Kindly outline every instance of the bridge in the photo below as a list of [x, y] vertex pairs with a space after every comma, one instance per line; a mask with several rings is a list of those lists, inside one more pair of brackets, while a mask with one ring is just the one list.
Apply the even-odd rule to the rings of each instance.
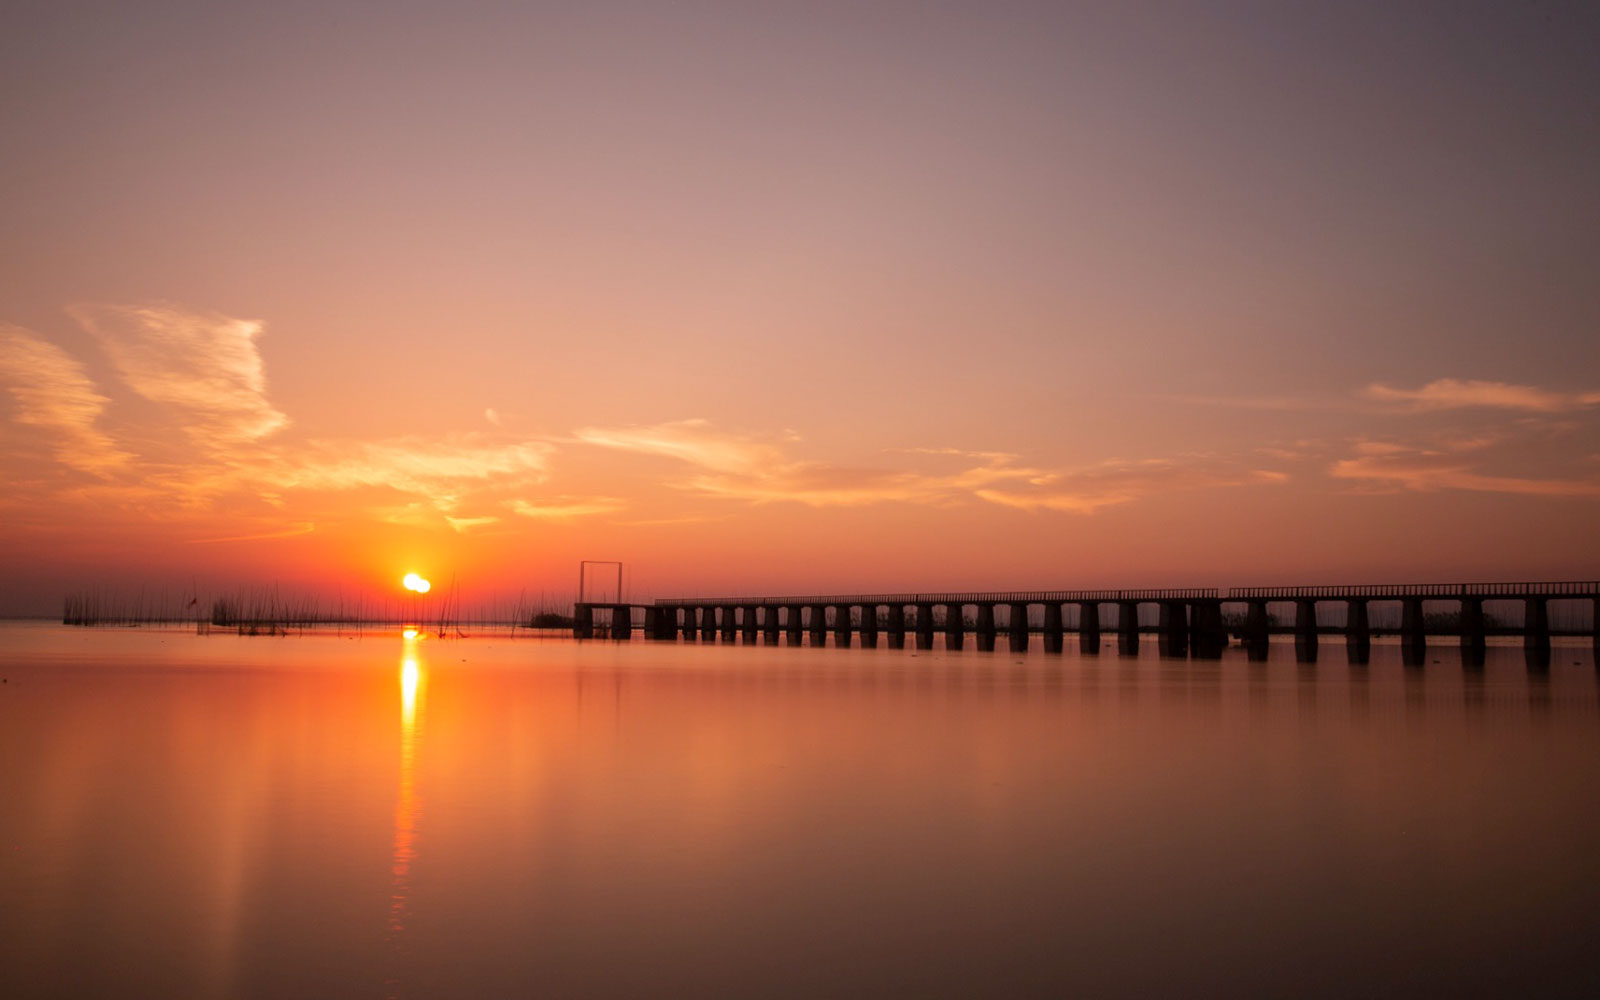
[[[864, 646], [876, 646], [881, 633], [891, 647], [903, 647], [909, 634], [918, 649], [931, 649], [936, 633], [943, 632], [946, 648], [960, 649], [970, 632], [981, 649], [992, 649], [1002, 631], [1012, 652], [1028, 649], [1033, 631], [1029, 624], [1031, 608], [1042, 608], [1042, 640], [1046, 652], [1062, 652], [1067, 632], [1075, 632], [1081, 652], [1099, 653], [1104, 630], [1115, 632], [1119, 653], [1136, 654], [1143, 632], [1155, 632], [1162, 656], [1218, 658], [1234, 636], [1257, 658], [1264, 658], [1269, 634], [1293, 633], [1298, 659], [1315, 661], [1321, 634], [1342, 634], [1352, 662], [1367, 662], [1374, 632], [1398, 633], [1405, 661], [1421, 663], [1429, 634], [1456, 636], [1467, 662], [1482, 662], [1488, 634], [1520, 634], [1531, 661], [1548, 660], [1551, 634], [1547, 604], [1552, 600], [1588, 601], [1591, 613], [1588, 631], [1600, 656], [1600, 582], [1528, 582], [1516, 583], [1400, 584], [1230, 588], [1226, 593], [1214, 588], [890, 593], [804, 596], [664, 598], [650, 604], [576, 603], [574, 636], [593, 639], [599, 627], [616, 640], [629, 638], [637, 627], [652, 639], [693, 638], [776, 642], [781, 634], [793, 645], [806, 636], [819, 645], [832, 633], [836, 645], [848, 645], [856, 636]], [[1520, 602], [1523, 610], [1520, 626], [1494, 626], [1483, 612], [1485, 601]], [[1370, 625], [1369, 606], [1375, 603], [1399, 604], [1399, 628], [1379, 631]], [[1344, 606], [1343, 625], [1321, 625], [1317, 609], [1324, 603]], [[1267, 607], [1272, 603], [1294, 605], [1293, 625], [1277, 625]], [[1159, 609], [1155, 627], [1140, 625], [1140, 609], [1149, 604]], [[1425, 615], [1425, 602], [1447, 602], [1455, 614]], [[1114, 607], [1114, 621], [1107, 629], [1101, 608]], [[608, 613], [610, 621], [597, 623], [596, 612]], [[996, 619], [999, 608], [1005, 608], [1004, 625]], [[1224, 615], [1229, 604], [1239, 612]]]

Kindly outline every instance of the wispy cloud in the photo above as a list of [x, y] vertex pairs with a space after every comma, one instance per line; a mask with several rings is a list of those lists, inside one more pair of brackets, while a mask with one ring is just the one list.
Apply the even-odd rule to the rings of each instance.
[[54, 435], [54, 454], [58, 461], [71, 468], [104, 477], [127, 466], [134, 456], [118, 447], [110, 436], [97, 428], [97, 422], [110, 400], [99, 392], [80, 363], [59, 348], [18, 327], [0, 324], [0, 377], [16, 404], [15, 419], [21, 423], [42, 428]]
[[1337, 395], [1322, 393], [1270, 396], [1240, 395], [1169, 395], [1162, 398], [1201, 406], [1281, 412], [1298, 411], [1339, 411], [1422, 412], [1476, 408], [1510, 410], [1544, 414], [1567, 412], [1600, 406], [1600, 391], [1563, 391], [1496, 381], [1440, 378], [1416, 388], [1402, 388], [1379, 382], [1370, 384], [1354, 393]]
[[710, 496], [761, 503], [790, 502], [814, 506], [857, 506], [885, 502], [930, 502], [949, 498], [956, 490], [955, 485], [944, 478], [914, 472], [841, 467], [822, 463], [788, 463], [757, 472], [737, 472], [697, 475], [680, 484], [684, 488]]
[[611, 522], [620, 525], [634, 527], [648, 527], [719, 522], [728, 519], [724, 516], [698, 515], [687, 515], [685, 516], [628, 520], [619, 520]]
[[260, 322], [167, 306], [76, 305], [68, 308], [69, 314], [98, 339], [125, 385], [150, 401], [178, 408], [188, 415], [183, 428], [193, 442], [211, 447], [224, 447], [259, 440], [287, 425], [289, 419], [268, 401], [263, 361], [255, 341], [264, 328]]
[[1445, 489], [1549, 497], [1600, 497], [1600, 480], [1568, 480], [1483, 474], [1467, 464], [1452, 463], [1436, 457], [1409, 455], [1404, 457], [1364, 457], [1336, 461], [1330, 470], [1332, 477], [1385, 485], [1395, 490], [1430, 492]]
[[1550, 497], [1600, 497], [1600, 480], [1591, 475], [1568, 478], [1516, 474], [1510, 470], [1523, 461], [1536, 443], [1528, 438], [1499, 433], [1474, 436], [1436, 435], [1420, 444], [1388, 439], [1360, 439], [1349, 447], [1354, 454], [1334, 460], [1327, 470], [1330, 477], [1355, 483], [1362, 492], [1384, 492], [1456, 490]]
[[[288, 440], [272, 435], [289, 422], [268, 397], [264, 366], [256, 345], [261, 323], [169, 306], [77, 306], [68, 310], [101, 344], [122, 387], [158, 406], [141, 408], [143, 423], [99, 424], [111, 400], [87, 377], [83, 365], [58, 347], [20, 328], [0, 325], [0, 382], [16, 401], [15, 421], [49, 431], [59, 463], [96, 474], [100, 482], [52, 489], [53, 498], [160, 520], [184, 519], [224, 505], [237, 511], [241, 502], [275, 511], [280, 523], [311, 524], [329, 509], [318, 493], [357, 493], [368, 516], [384, 521], [471, 530], [500, 519], [481, 507], [543, 483], [555, 445], [543, 440], [506, 440], [504, 431], [370, 441]], [[265, 525], [257, 533], [202, 541], [228, 541], [283, 536]], [[170, 434], [151, 433], [152, 426], [171, 430]], [[463, 513], [464, 500], [479, 509]]]
[[610, 513], [624, 508], [627, 504], [621, 499], [609, 497], [594, 497], [580, 498], [568, 496], [563, 496], [537, 502], [520, 499], [514, 499], [507, 502], [507, 506], [518, 515], [529, 518], [549, 520], [564, 520], [586, 516]]
[[209, 544], [264, 540], [298, 536], [311, 533], [315, 530], [315, 524], [311, 522], [300, 522], [285, 528], [261, 533], [214, 538], [191, 539], [189, 544]]
[[492, 443], [470, 435], [445, 439], [396, 439], [378, 442], [312, 442], [303, 448], [275, 455], [260, 467], [246, 472], [285, 489], [341, 491], [366, 487], [383, 487], [435, 499], [448, 508], [460, 484], [502, 478], [525, 484], [542, 480], [553, 446], [543, 442]]
[[948, 449], [900, 449], [902, 454], [971, 460], [978, 463], [952, 472], [933, 472], [911, 468], [872, 468], [796, 459], [788, 453], [799, 437], [788, 431], [778, 440], [725, 432], [700, 418], [639, 427], [581, 429], [573, 435], [577, 441], [598, 446], [675, 459], [692, 467], [693, 472], [668, 484], [679, 489], [711, 497], [761, 503], [789, 502], [815, 506], [854, 506], [885, 502], [940, 502], [971, 493], [972, 488], [1002, 479], [1016, 479], [1039, 474], [1038, 470], [1010, 466], [1013, 456], [995, 452], [977, 453]]
[[998, 451], [983, 451], [962, 449], [947, 447], [913, 447], [890, 449], [885, 453], [896, 453], [916, 455], [943, 456], [951, 456], [975, 459], [992, 464], [1001, 464], [1016, 461], [1021, 457], [1014, 453]]
[[1242, 470], [1208, 456], [1110, 463], [1084, 470], [1064, 471], [1023, 464], [1014, 453], [946, 448], [900, 448], [884, 454], [908, 456], [898, 467], [875, 468], [793, 459], [779, 443], [720, 432], [703, 419], [621, 430], [587, 429], [577, 434], [579, 441], [675, 457], [697, 469], [670, 485], [705, 496], [764, 504], [786, 502], [816, 506], [858, 506], [885, 502], [943, 504], [977, 500], [1024, 509], [1087, 512], [1169, 490], [1282, 481], [1283, 473]]
[[573, 436], [580, 442], [605, 447], [672, 458], [718, 472], [746, 474], [783, 464], [783, 454], [776, 445], [756, 439], [722, 432], [703, 419], [690, 419], [653, 425], [621, 428], [581, 428]]
[[1420, 411], [1479, 408], [1505, 409], [1539, 413], [1554, 413], [1572, 411], [1600, 405], [1600, 391], [1564, 392], [1532, 386], [1493, 381], [1443, 378], [1428, 383], [1416, 389], [1401, 389], [1379, 383], [1368, 386], [1364, 393], [1368, 398], [1382, 402], [1401, 404], [1410, 409]]
[[1091, 514], [1103, 508], [1125, 504], [1155, 494], [1212, 488], [1280, 484], [1288, 481], [1288, 475], [1279, 471], [1236, 467], [1234, 463], [1212, 456], [1191, 456], [1186, 458], [1133, 461], [1112, 460], [1099, 465], [1054, 476], [1031, 489], [978, 489], [977, 495], [990, 502], [1025, 510], [1049, 510]]
[[458, 533], [465, 533], [473, 529], [498, 523], [502, 520], [497, 516], [485, 516], [461, 517], [445, 516], [446, 523]]

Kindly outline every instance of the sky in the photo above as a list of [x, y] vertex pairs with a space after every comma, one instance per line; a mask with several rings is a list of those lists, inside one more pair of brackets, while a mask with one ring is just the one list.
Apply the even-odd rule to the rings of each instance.
[[1600, 8], [1584, 3], [879, 3], [91, 2], [12, 0], [0, 21], [0, 374], [0, 614], [53, 613], [66, 592], [266, 587], [322, 595], [393, 594], [411, 570], [477, 597], [574, 591], [579, 559], [623, 560], [630, 597], [917, 590], [1595, 579], [1600, 551]]

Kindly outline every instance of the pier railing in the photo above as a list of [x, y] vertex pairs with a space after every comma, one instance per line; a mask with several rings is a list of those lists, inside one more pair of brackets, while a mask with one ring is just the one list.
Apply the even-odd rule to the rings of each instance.
[[1514, 599], [1534, 597], [1600, 597], [1600, 582], [1564, 582], [1351, 585], [1229, 588], [1226, 600], [1357, 599], [1412, 598], [1449, 600], [1464, 598], [1499, 598]]
[[955, 592], [934, 592], [766, 597], [736, 597], [732, 596], [658, 599], [654, 604], [659, 607], [712, 606], [768, 607], [879, 604], [900, 605], [929, 604], [1047, 603], [1217, 600], [1221, 592], [1215, 588], [1181, 588], [1175, 589], [1028, 591]]

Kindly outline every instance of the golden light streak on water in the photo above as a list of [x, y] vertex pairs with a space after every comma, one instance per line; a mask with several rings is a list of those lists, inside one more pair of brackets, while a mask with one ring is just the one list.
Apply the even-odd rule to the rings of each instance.
[[410, 759], [407, 750], [414, 749], [410, 745], [414, 740], [418, 693], [421, 682], [421, 670], [415, 657], [406, 657], [402, 663], [400, 680], [402, 697], [402, 707], [403, 761]]
[[[394, 816], [394, 830], [391, 863], [391, 890], [386, 937], [392, 950], [403, 951], [403, 936], [409, 918], [412, 889], [412, 867], [417, 858], [416, 835], [420, 806], [416, 785], [416, 765], [424, 726], [426, 698], [426, 676], [416, 654], [416, 632], [408, 630], [404, 633], [405, 643], [399, 675], [401, 711], [399, 779]], [[391, 996], [398, 996], [398, 980], [392, 978], [386, 981]]]

